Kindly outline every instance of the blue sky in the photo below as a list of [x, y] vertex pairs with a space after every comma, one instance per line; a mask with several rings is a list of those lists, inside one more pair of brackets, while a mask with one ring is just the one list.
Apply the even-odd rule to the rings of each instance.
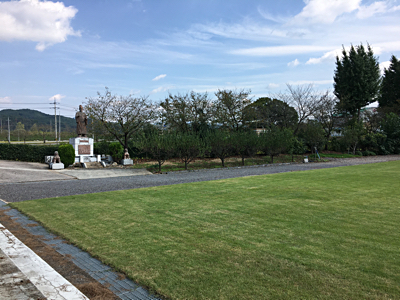
[[80, 104], [84, 103], [86, 97], [95, 97], [98, 91], [103, 92], [106, 86], [114, 93], [120, 95], [146, 95], [155, 102], [161, 100], [170, 93], [174, 94], [192, 91], [213, 93], [219, 89], [250, 89], [254, 98], [273, 95], [286, 90], [286, 84], [314, 84], [317, 90], [332, 89], [336, 55], [340, 53], [342, 47], [370, 43], [382, 67], [387, 66], [391, 55], [400, 56], [400, 0], [377, 1], [355, 0], [309, 0], [265, 1], [172, 0], [168, 1], [154, 0], [68, 0], [60, 2], [32, 0], [16, 1], [0, 1], [0, 109], [32, 108], [51, 114], [50, 104], [55, 97], [61, 104], [61, 114], [72, 117]]

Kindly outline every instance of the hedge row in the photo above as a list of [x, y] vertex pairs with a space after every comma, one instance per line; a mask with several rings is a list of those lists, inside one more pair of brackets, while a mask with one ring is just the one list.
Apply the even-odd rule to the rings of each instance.
[[58, 151], [59, 145], [47, 145], [49, 146], [41, 145], [14, 144], [0, 143], [0, 160], [10, 160], [19, 161], [36, 162], [40, 162], [44, 163], [45, 156], [54, 155], [54, 151]]

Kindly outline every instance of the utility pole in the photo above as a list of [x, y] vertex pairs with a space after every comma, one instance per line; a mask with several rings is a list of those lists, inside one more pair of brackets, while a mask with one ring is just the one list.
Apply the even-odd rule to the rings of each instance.
[[55, 120], [55, 141], [57, 141], [57, 121], [56, 108], [57, 110], [56, 103], [57, 105], [56, 100], [54, 96], [53, 100], [54, 99], [53, 105], [54, 104]]
[[59, 126], [59, 134], [58, 137], [60, 143], [61, 141], [61, 121], [60, 112], [60, 108], [59, 111], [59, 124], [58, 122]]
[[10, 129], [9, 120], [9, 116], [8, 118], [8, 141], [10, 144]]

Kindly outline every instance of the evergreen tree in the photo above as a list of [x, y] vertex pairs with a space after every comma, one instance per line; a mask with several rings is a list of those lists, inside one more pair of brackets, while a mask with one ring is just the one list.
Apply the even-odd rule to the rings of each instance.
[[379, 100], [379, 104], [380, 110], [387, 112], [394, 111], [400, 114], [400, 62], [393, 54], [390, 61], [391, 63], [389, 68], [384, 70], [384, 74], [382, 80], [381, 88], [380, 90], [381, 94]]
[[336, 57], [336, 68], [334, 78], [334, 93], [339, 100], [338, 105], [338, 110], [349, 114], [353, 116], [356, 116], [359, 120], [361, 108], [375, 101], [379, 91], [380, 81], [380, 74], [379, 65], [377, 59], [374, 55], [371, 47], [368, 44], [368, 50], [367, 52], [362, 44], [359, 46], [353, 47], [352, 45], [348, 54], [344, 48], [342, 52], [343, 56], [342, 58]]

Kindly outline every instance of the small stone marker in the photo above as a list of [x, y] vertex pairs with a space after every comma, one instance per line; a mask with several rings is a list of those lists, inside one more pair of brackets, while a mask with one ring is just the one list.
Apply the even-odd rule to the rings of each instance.
[[49, 167], [53, 170], [55, 170], [64, 169], [64, 165], [65, 164], [61, 163], [60, 155], [59, 157], [58, 151], [55, 151], [51, 163], [50, 162]]
[[127, 148], [125, 148], [124, 151], [124, 158], [119, 162], [123, 165], [133, 165], [133, 161], [134, 160], [130, 159], [129, 153]]

